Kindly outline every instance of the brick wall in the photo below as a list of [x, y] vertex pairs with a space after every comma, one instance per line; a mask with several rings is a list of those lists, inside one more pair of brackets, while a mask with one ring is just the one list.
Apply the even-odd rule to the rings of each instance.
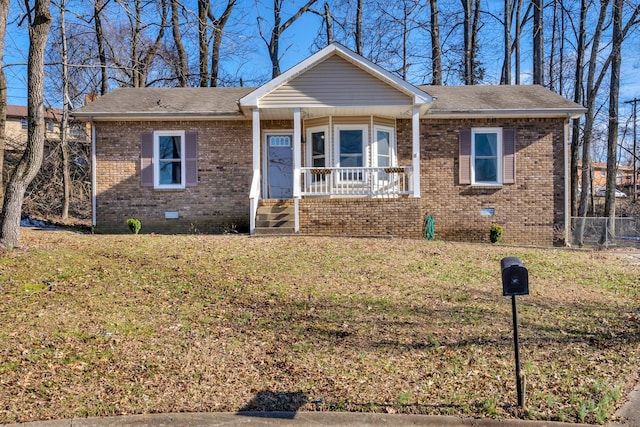
[[[142, 232], [171, 233], [185, 233], [194, 232], [211, 233], [222, 232], [234, 226], [239, 230], [248, 230], [249, 214], [249, 191], [252, 172], [252, 133], [250, 121], [230, 121], [211, 122], [196, 121], [188, 122], [111, 122], [97, 123], [96, 158], [96, 176], [97, 208], [96, 231], [114, 233], [129, 232], [125, 222], [127, 218], [136, 217], [142, 221]], [[142, 132], [151, 132], [156, 130], [181, 130], [198, 133], [198, 169], [199, 185], [181, 190], [156, 190], [151, 187], [140, 187], [140, 140]], [[165, 212], [178, 212], [179, 219], [165, 219]]]
[[376, 236], [374, 237], [389, 236], [407, 238], [421, 238], [420, 203], [418, 199], [412, 198], [379, 199], [363, 198], [344, 198], [326, 199], [316, 198], [314, 199], [301, 199], [300, 204], [300, 234], [317, 235]]
[[[535, 245], [553, 245], [554, 225], [562, 225], [564, 218], [563, 119], [485, 119], [481, 120], [422, 120], [420, 129], [421, 141], [421, 216], [430, 215], [434, 216], [436, 237], [443, 240], [488, 242], [490, 225], [495, 222], [503, 226], [503, 243]], [[474, 127], [499, 127], [516, 129], [516, 183], [495, 188], [460, 185], [458, 178], [458, 139], [459, 129]], [[400, 120], [398, 124], [398, 146], [400, 162], [406, 161], [410, 157], [411, 120]], [[481, 215], [481, 208], [494, 208], [496, 214], [489, 218]]]

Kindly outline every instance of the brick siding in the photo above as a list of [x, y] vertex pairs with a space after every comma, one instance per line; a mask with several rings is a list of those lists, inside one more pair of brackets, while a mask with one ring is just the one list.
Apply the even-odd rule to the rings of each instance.
[[[420, 238], [423, 234], [423, 222], [426, 215], [434, 216], [436, 238], [444, 240], [488, 242], [490, 224], [497, 223], [504, 227], [503, 242], [516, 244], [553, 245], [554, 226], [559, 227], [564, 219], [563, 119], [515, 119], [439, 120], [423, 119], [420, 126], [421, 146], [421, 198], [370, 199], [366, 198], [302, 199], [300, 203], [300, 233], [319, 235], [392, 235], [397, 237]], [[173, 233], [201, 232], [206, 233], [221, 232], [233, 226], [242, 231], [249, 227], [249, 190], [252, 173], [252, 130], [250, 121], [227, 121], [195, 122], [114, 122], [97, 124], [96, 158], [97, 176], [97, 232], [129, 232], [124, 222], [128, 217], [138, 217], [142, 222], [142, 232]], [[495, 188], [460, 185], [458, 178], [458, 134], [460, 129], [474, 127], [516, 128], [516, 182]], [[198, 167], [199, 185], [176, 191], [158, 190], [140, 186], [140, 134], [156, 130], [181, 130], [198, 133]], [[411, 120], [397, 120], [398, 165], [411, 165]], [[294, 128], [291, 120], [262, 122], [262, 130]], [[481, 208], [495, 208], [495, 215], [491, 217], [480, 216]], [[164, 216], [166, 211], [179, 212], [179, 220], [167, 220]]]
[[[488, 242], [490, 224], [497, 223], [503, 227], [503, 243], [551, 246], [554, 240], [554, 227], [561, 227], [564, 220], [564, 176], [563, 157], [564, 119], [500, 119], [468, 120], [422, 120], [420, 128], [421, 146], [421, 216], [430, 215], [434, 217], [436, 238], [446, 240]], [[516, 129], [516, 182], [496, 188], [480, 187], [459, 184], [458, 175], [458, 134], [460, 129], [473, 127], [499, 127]], [[411, 120], [400, 120], [397, 125], [400, 164], [408, 161], [410, 154]], [[481, 208], [495, 208], [495, 215], [491, 217], [481, 215]]]
[[[97, 123], [96, 158], [97, 180], [96, 184], [97, 204], [96, 231], [108, 233], [129, 233], [125, 223], [127, 218], [136, 217], [142, 221], [142, 233], [219, 233], [232, 228], [248, 231], [249, 213], [249, 200], [248, 195], [252, 173], [252, 134], [251, 121], [229, 121], [211, 122], [198, 121], [186, 122], [111, 122]], [[198, 133], [198, 169], [199, 185], [181, 190], [156, 190], [151, 187], [140, 187], [140, 140], [142, 132], [151, 132], [157, 130], [181, 130]], [[179, 219], [165, 219], [165, 212], [178, 212]]]

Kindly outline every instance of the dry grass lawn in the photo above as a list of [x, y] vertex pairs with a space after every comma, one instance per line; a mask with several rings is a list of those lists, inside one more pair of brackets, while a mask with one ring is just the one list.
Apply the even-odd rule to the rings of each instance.
[[[610, 419], [638, 379], [640, 361], [640, 252], [630, 253], [521, 248], [390, 239], [295, 238], [250, 238], [243, 236], [82, 235], [64, 231], [21, 230], [25, 247], [0, 254], [0, 423], [77, 417], [160, 412], [264, 410], [359, 411], [460, 415], [464, 416], [602, 422]], [[531, 295], [519, 297], [521, 357], [527, 385], [527, 409], [518, 411], [516, 400], [510, 298], [501, 296], [500, 258], [518, 255], [529, 269]]]

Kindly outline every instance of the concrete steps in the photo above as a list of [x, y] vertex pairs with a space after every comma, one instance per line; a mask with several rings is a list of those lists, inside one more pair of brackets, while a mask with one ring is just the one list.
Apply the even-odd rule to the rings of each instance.
[[263, 205], [258, 207], [256, 219], [255, 235], [295, 235], [295, 214], [294, 207], [283, 204], [278, 204], [276, 205]]

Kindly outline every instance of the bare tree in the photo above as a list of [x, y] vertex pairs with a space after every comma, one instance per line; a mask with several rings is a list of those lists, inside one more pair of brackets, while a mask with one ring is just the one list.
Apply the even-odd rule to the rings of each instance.
[[105, 40], [102, 25], [102, 12], [106, 5], [103, 0], [94, 0], [94, 5], [93, 16], [95, 29], [96, 41], [98, 52], [98, 57], [100, 65], [101, 74], [100, 89], [100, 94], [103, 95], [108, 92], [108, 78], [107, 59], [105, 49]]
[[363, 55], [363, 13], [364, 9], [363, 0], [357, 0], [356, 14], [356, 18], [355, 41], [356, 51], [359, 55]]
[[[576, 51], [575, 76], [573, 101], [578, 104], [582, 104], [583, 84], [583, 74], [584, 54], [586, 39], [586, 23], [588, 7], [587, 0], [581, 0], [580, 5], [580, 12], [578, 36]], [[581, 128], [580, 127], [580, 119], [574, 119], [573, 125], [571, 149], [571, 216], [576, 216], [578, 211], [578, 175], [579, 153]]]
[[543, 0], [532, 0], [534, 20], [533, 21], [533, 83], [542, 85], [544, 82], [544, 45], [543, 28], [544, 30], [543, 21], [544, 14], [543, 7]]
[[186, 53], [180, 30], [179, 8], [181, 7], [178, 0], [171, 0], [171, 24], [174, 43], [178, 55], [177, 68], [177, 74], [178, 82], [180, 87], [187, 87], [188, 83], [188, 75], [189, 75], [187, 54]]
[[307, 11], [318, 0], [308, 0], [306, 4], [298, 9], [299, 10], [281, 25], [282, 17], [281, 15], [283, 0], [274, 0], [273, 7], [273, 26], [271, 30], [271, 34], [269, 40], [265, 37], [261, 28], [260, 23], [266, 19], [260, 16], [258, 18], [258, 26], [261, 37], [267, 46], [272, 66], [272, 79], [281, 74], [280, 65], [280, 59], [279, 50], [280, 38], [283, 32], [288, 28]]
[[503, 7], [504, 15], [503, 29], [504, 43], [504, 60], [502, 70], [500, 83], [508, 85], [511, 84], [511, 56], [512, 48], [511, 25], [511, 14], [512, 16], [511, 0], [504, 0], [504, 9]]
[[214, 87], [218, 86], [220, 58], [220, 54], [222, 43], [223, 31], [231, 15], [233, 9], [236, 3], [236, 0], [228, 0], [225, 8], [219, 17], [215, 17], [209, 4], [208, 12], [208, 16], [212, 23], [213, 27], [213, 39], [211, 57], [211, 65], [210, 86]]
[[600, 240], [600, 244], [606, 244], [608, 237], [615, 237], [615, 196], [617, 173], [617, 156], [618, 134], [619, 123], [618, 120], [619, 98], [620, 83], [621, 49], [623, 39], [622, 28], [622, 18], [623, 0], [614, 0], [612, 7], [613, 33], [612, 42], [611, 63], [609, 101], [609, 115], [607, 161], [606, 192], [605, 197], [604, 216], [607, 217], [608, 226], [604, 228], [603, 233]]
[[62, 116], [60, 124], [60, 139], [62, 163], [63, 191], [61, 217], [66, 220], [69, 216], [69, 212], [71, 181], [69, 151], [69, 145], [67, 136], [68, 132], [69, 100], [69, 88], [68, 55], [65, 16], [66, 14], [66, 0], [59, 0], [59, 16], [61, 52], [63, 107]]
[[463, 39], [464, 43], [463, 66], [462, 76], [465, 85], [472, 85], [477, 83], [483, 79], [484, 71], [476, 57], [479, 49], [478, 40], [478, 34], [480, 22], [480, 0], [461, 0], [463, 8], [463, 28], [464, 34]]
[[437, 0], [429, 0], [430, 8], [430, 25], [431, 45], [432, 85], [442, 85], [442, 52], [440, 42], [440, 29], [438, 17], [439, 15]]
[[13, 172], [9, 181], [5, 192], [3, 209], [0, 219], [0, 245], [6, 248], [17, 247], [20, 243], [19, 233], [22, 205], [26, 188], [38, 172], [42, 163], [45, 139], [44, 76], [44, 58], [47, 39], [52, 19], [49, 9], [50, 0], [34, 0], [33, 6], [26, 2], [28, 8], [27, 15], [29, 27], [28, 78], [28, 114], [27, 145], [24, 153]]
[[4, 160], [4, 152], [6, 141], [6, 118], [7, 96], [7, 84], [3, 66], [4, 46], [4, 42], [6, 31], [9, 4], [9, 0], [0, 0], [0, 199], [2, 199], [4, 195], [4, 184], [3, 180]]

